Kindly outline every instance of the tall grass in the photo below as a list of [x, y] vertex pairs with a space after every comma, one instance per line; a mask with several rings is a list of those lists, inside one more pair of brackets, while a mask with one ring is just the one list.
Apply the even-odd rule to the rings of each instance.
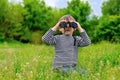
[[79, 48], [78, 65], [78, 67], [81, 67], [85, 69], [87, 73], [86, 73], [85, 77], [81, 75], [77, 72], [68, 73], [68, 75], [64, 75], [60, 73], [56, 73], [51, 70], [53, 58], [54, 56], [54, 49], [52, 46], [44, 45], [23, 44], [19, 43], [6, 43], [6, 42], [0, 44], [0, 80], [120, 80], [120, 44], [116, 44], [107, 42], [103, 42], [96, 44], [92, 44], [89, 46], [83, 48]]

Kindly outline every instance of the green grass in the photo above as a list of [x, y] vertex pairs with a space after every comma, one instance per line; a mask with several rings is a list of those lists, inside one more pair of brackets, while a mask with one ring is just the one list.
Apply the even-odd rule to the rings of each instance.
[[53, 58], [54, 56], [54, 49], [52, 46], [44, 45], [23, 44], [19, 43], [11, 43], [3, 42], [5, 43], [0, 43], [0, 80], [120, 80], [120, 44], [111, 43], [107, 42], [103, 42], [96, 44], [92, 44], [88, 46], [83, 48], [79, 48], [78, 64], [78, 68], [79, 66], [85, 69], [87, 72], [86, 76], [82, 76], [78, 73], [76, 72], [72, 73], [68, 73], [68, 75], [63, 75], [60, 73], [56, 73], [51, 70]]

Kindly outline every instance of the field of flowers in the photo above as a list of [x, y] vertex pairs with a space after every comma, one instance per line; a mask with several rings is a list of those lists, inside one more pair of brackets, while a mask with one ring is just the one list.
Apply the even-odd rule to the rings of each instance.
[[51, 70], [52, 66], [52, 63], [54, 55], [54, 47], [43, 44], [41, 45], [26, 44], [18, 43], [11, 43], [3, 42], [5, 43], [0, 43], [0, 80], [120, 80], [120, 44], [111, 43], [107, 42], [103, 42], [95, 44], [92, 44], [88, 46], [83, 48], [79, 48], [78, 65], [76, 66], [80, 67], [79, 66], [85, 69], [87, 73], [83, 76], [81, 75], [77, 72], [68, 73], [67, 75], [62, 75], [64, 74], [54, 72]]

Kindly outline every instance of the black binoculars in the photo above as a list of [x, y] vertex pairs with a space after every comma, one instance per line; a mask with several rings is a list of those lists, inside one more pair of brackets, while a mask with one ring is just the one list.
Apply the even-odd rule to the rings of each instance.
[[68, 23], [69, 25], [69, 27], [76, 28], [77, 28], [77, 23], [73, 22], [61, 22], [59, 26], [62, 28], [68, 27], [67, 26]]

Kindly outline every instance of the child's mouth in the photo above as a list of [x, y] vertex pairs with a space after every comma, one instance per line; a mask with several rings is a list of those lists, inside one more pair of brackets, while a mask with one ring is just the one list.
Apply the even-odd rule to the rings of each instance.
[[67, 29], [64, 31], [67, 32], [71, 30]]

